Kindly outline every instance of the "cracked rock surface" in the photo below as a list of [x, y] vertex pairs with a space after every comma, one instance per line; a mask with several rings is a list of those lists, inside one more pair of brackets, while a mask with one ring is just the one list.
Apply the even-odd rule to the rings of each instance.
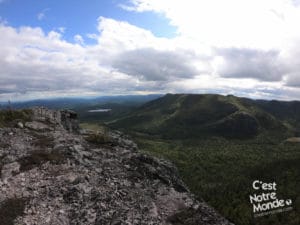
[[179, 178], [176, 169], [172, 163], [139, 153], [136, 144], [125, 135], [117, 131], [111, 131], [107, 134], [110, 141], [96, 144], [86, 141], [86, 136], [90, 134], [79, 130], [75, 112], [67, 111], [54, 111], [43, 108], [33, 108], [32, 120], [25, 123], [18, 122], [15, 127], [0, 128], [0, 167], [1, 171], [0, 190], [0, 224], [57, 225], [81, 224], [92, 225], [104, 225], [108, 224], [117, 225], [194, 224], [231, 224], [205, 203], [197, 201], [184, 184]]

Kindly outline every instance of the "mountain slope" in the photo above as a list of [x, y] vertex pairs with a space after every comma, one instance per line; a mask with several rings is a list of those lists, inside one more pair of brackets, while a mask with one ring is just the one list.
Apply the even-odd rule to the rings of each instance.
[[273, 108], [268, 107], [269, 102], [259, 101], [236, 97], [231, 95], [227, 96], [208, 94], [167, 94], [161, 98], [151, 101], [124, 117], [109, 123], [110, 127], [125, 128], [134, 131], [157, 135], [167, 138], [202, 137], [214, 135], [232, 138], [249, 138], [257, 135], [266, 133], [270, 134], [279, 133], [284, 136], [296, 130], [283, 116], [278, 116], [284, 114]]
[[22, 111], [9, 111], [8, 113], [14, 115], [9, 123], [5, 123], [0, 129], [0, 225], [25, 224], [59, 224], [63, 225], [74, 224], [92, 225], [97, 224], [137, 224], [144, 225], [155, 224], [159, 225], [186, 224], [193, 225], [200, 224], [227, 225], [231, 224], [203, 201], [198, 201], [188, 190], [179, 177], [176, 168], [170, 162], [142, 154], [138, 150], [136, 144], [121, 133], [116, 131], [109, 131], [105, 142], [100, 133], [95, 134], [78, 128], [77, 113], [68, 110], [56, 111], [43, 108], [35, 108], [27, 111], [26, 118], [22, 115]]
[[[299, 213], [300, 206], [299, 195], [300, 191], [299, 176], [300, 166], [299, 138], [295, 138], [300, 122], [299, 116], [300, 102], [289, 102], [254, 100], [232, 96], [212, 95], [168, 94], [163, 97], [145, 104], [124, 117], [111, 121], [110, 126], [122, 128], [133, 136], [139, 147], [143, 152], [170, 160], [178, 167], [181, 176], [192, 192], [197, 196], [202, 198], [236, 224], [243, 225], [255, 224], [259, 225], [274, 224], [298, 225], [300, 220]], [[253, 209], [248, 197], [252, 191], [252, 182], [257, 179], [278, 183], [280, 195], [293, 199], [294, 211], [253, 219]], [[294, 137], [287, 141], [286, 137]]]

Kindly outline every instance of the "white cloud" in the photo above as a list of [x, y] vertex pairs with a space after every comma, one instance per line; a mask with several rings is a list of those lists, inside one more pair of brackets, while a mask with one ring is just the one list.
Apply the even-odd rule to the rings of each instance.
[[37, 14], [37, 19], [40, 21], [44, 20], [46, 17], [46, 12], [50, 10], [51, 9], [47, 8], [45, 9], [44, 9], [40, 12]]
[[254, 49], [246, 49], [231, 48], [227, 49], [218, 49], [217, 52], [220, 60], [216, 68], [218, 74], [223, 77], [244, 78], [253, 78], [264, 81], [281, 81], [285, 71], [285, 66], [280, 61], [279, 56], [279, 52], [275, 51], [266, 51]]
[[[196, 93], [213, 92], [259, 98], [291, 98], [300, 97], [300, 93], [297, 88], [300, 84], [299, 74], [300, 68], [298, 61], [300, 54], [300, 32], [297, 28], [297, 22], [300, 18], [298, 9], [294, 7], [292, 2], [277, 0], [246, 1], [238, 0], [218, 1], [214, 0], [208, 1], [151, 0], [134, 0], [130, 6], [121, 6], [127, 10], [134, 10], [139, 12], [152, 11], [165, 15], [173, 25], [178, 26], [178, 35], [174, 38], [158, 38], [151, 31], [137, 27], [127, 22], [102, 17], [98, 18], [98, 33], [90, 34], [78, 34], [74, 36], [75, 43], [64, 40], [63, 34], [65, 29], [61, 28], [45, 33], [41, 28], [23, 27], [17, 29], [4, 24], [0, 24], [0, 40], [1, 44], [0, 59], [0, 99], [7, 100], [8, 96], [22, 97], [27, 96], [52, 96], [64, 94], [68, 95], [144, 93], [157, 92], [192, 92]], [[84, 37], [96, 40], [96, 44], [90, 45], [84, 42]]]
[[0, 32], [6, 35], [1, 35], [0, 40], [2, 44], [0, 54], [0, 77], [1, 81], [0, 88], [0, 99], [7, 95], [7, 93], [25, 93], [31, 95], [33, 93], [40, 94], [44, 92], [60, 93], [64, 91], [67, 93], [78, 93], [78, 95], [91, 91], [101, 93], [113, 93], [115, 87], [119, 84], [118, 90], [124, 92], [128, 89], [135, 87], [135, 79], [123, 74], [110, 73], [110, 70], [101, 66], [101, 60], [97, 59], [95, 54], [91, 55], [89, 49], [75, 44], [69, 43], [62, 39], [61, 34], [53, 31], [46, 34], [39, 28], [24, 27], [17, 29], [4, 25], [0, 25]]
[[74, 36], [74, 41], [79, 44], [82, 45], [84, 45], [84, 40], [81, 35], [78, 34]]
[[152, 11], [163, 14], [169, 19], [171, 24], [178, 27], [179, 34], [186, 37], [192, 37], [210, 46], [221, 47], [259, 48], [267, 49], [281, 47], [285, 40], [300, 33], [296, 28], [300, 17], [300, 9], [294, 7], [292, 1], [282, 0], [229, 0], [225, 1], [213, 0], [208, 1], [204, 0], [195, 1], [191, 0], [182, 1], [180, 0], [131, 0], [131, 4], [126, 9], [138, 11], [136, 12]]
[[88, 37], [90, 39], [94, 40], [98, 40], [98, 35], [96, 34], [87, 34], [86, 37]]
[[45, 18], [45, 14], [41, 12], [40, 14], [39, 12], [37, 16], [38, 20], [43, 20]]
[[60, 27], [56, 29], [61, 33], [65, 33], [66, 29], [65, 27]]
[[142, 80], [157, 81], [165, 81], [184, 78], [192, 78], [197, 75], [201, 73], [192, 63], [192, 59], [196, 56], [191, 52], [177, 51], [166, 51], [156, 50], [152, 48], [141, 48], [136, 50], [130, 51], [126, 51], [117, 56], [113, 61], [112, 66], [122, 73], [128, 74], [137, 77]]
[[118, 21], [111, 19], [100, 17], [98, 21], [99, 22], [98, 29], [101, 34], [98, 38], [99, 43], [106, 48], [113, 52], [118, 52], [126, 50], [132, 50], [137, 48], [141, 48], [147, 46], [156, 46], [160, 45], [163, 39], [156, 38], [150, 31], [134, 26], [126, 22], [122, 21]]
[[[0, 56], [0, 100], [6, 100], [10, 95], [13, 98], [26, 98], [30, 96], [46, 96], [69, 95], [106, 94], [118, 94], [139, 93], [143, 92], [147, 93], [163, 91], [166, 86], [166, 82], [160, 82], [139, 77], [134, 74], [126, 73], [122, 64], [116, 64], [122, 55], [139, 52], [144, 48], [149, 50], [153, 57], [164, 59], [166, 62], [167, 76], [177, 78], [179, 74], [170, 74], [168, 71], [172, 69], [172, 63], [176, 62], [175, 67], [189, 72], [194, 71], [187, 66], [181, 66], [176, 64], [185, 61], [188, 65], [191, 57], [185, 58], [185, 53], [172, 51], [169, 50], [171, 45], [167, 44], [168, 40], [161, 38], [157, 38], [149, 31], [136, 27], [125, 22], [104, 18], [99, 18], [99, 33], [96, 34], [98, 43], [94, 45], [84, 45], [84, 39], [80, 34], [74, 37], [76, 44], [65, 41], [61, 32], [52, 31], [45, 33], [41, 28], [21, 27], [17, 29], [3, 24], [0, 25], [0, 31], [3, 35], [0, 36], [1, 47]], [[133, 71], [140, 67], [145, 69], [150, 67], [144, 67], [141, 65], [132, 65]], [[143, 76], [147, 77], [148, 73], [144, 69]], [[180, 74], [183, 78], [192, 74]], [[147, 60], [151, 60], [149, 57], [144, 59], [145, 65]], [[157, 61], [152, 63], [156, 64], [159, 63], [156, 58], [152, 58]], [[171, 61], [174, 56], [174, 62]]]
[[292, 0], [292, 2], [297, 8], [300, 4], [300, 1], [298, 0]]
[[197, 1], [189, 0], [184, 1], [176, 0], [131, 0], [129, 4], [120, 6], [126, 10], [139, 12], [152, 11], [165, 16], [173, 26], [177, 27], [178, 36], [173, 40], [168, 41], [174, 45], [180, 44], [188, 49], [192, 49], [198, 54], [206, 55], [210, 63], [203, 59], [198, 59], [199, 64], [208, 64], [207, 76], [200, 76], [181, 82], [179, 86], [192, 89], [196, 85], [195, 90], [204, 89], [214, 90], [213, 85], [216, 89], [229, 90], [238, 90], [247, 89], [247, 84], [251, 83], [253, 92], [265, 98], [268, 94], [268, 90], [272, 88], [272, 96], [284, 96], [287, 92], [293, 95], [296, 91], [290, 91], [291, 88], [300, 87], [300, 65], [298, 61], [300, 54], [300, 32], [297, 25], [300, 20], [300, 9], [298, 0], [235, 0], [221, 1], [213, 0], [209, 1], [201, 0]]

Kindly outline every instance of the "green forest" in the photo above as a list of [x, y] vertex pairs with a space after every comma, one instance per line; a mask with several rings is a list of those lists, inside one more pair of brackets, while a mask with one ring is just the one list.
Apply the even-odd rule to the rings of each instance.
[[[300, 162], [300, 144], [296, 143], [272, 142], [267, 143], [263, 140], [258, 138], [254, 140], [248, 141], [228, 140], [220, 138], [183, 140], [166, 140], [141, 137], [135, 135], [135, 139], [143, 152], [160, 157], [166, 158], [174, 162], [178, 168], [181, 176], [190, 189], [197, 197], [206, 201], [228, 219], [236, 224], [241, 225], [253, 224], [258, 225], [296, 225], [300, 224]], [[278, 187], [277, 194], [279, 199], [286, 199], [290, 198], [293, 202], [291, 211], [257, 218], [253, 218], [252, 207], [249, 200], [249, 196], [253, 191], [252, 186], [252, 182], [257, 179], [267, 182], [276, 182]]]
[[[221, 214], [237, 225], [300, 225], [300, 144], [299, 140], [300, 108], [300, 102], [288, 102], [257, 100], [236, 97], [231, 95], [226, 96], [215, 95], [168, 94], [162, 97], [144, 104], [121, 114], [115, 114], [110, 121], [108, 117], [97, 122], [111, 128], [121, 130], [132, 137], [138, 145], [140, 150], [145, 153], [170, 160], [176, 165], [182, 178], [189, 188], [198, 198], [207, 202]], [[253, 208], [248, 196], [255, 193], [251, 184], [256, 180], [271, 183], [275, 182], [278, 188], [276, 192], [278, 199], [292, 199], [292, 209], [288, 211], [254, 218]], [[96, 123], [95, 118], [86, 122]]]

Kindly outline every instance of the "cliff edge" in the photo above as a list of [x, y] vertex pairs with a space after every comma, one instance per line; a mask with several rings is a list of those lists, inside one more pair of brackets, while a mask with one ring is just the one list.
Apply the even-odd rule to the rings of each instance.
[[0, 186], [0, 225], [18, 224], [39, 225], [54, 224], [67, 225], [71, 224], [102, 225], [126, 225], [187, 224], [191, 225], [218, 224], [226, 225], [230, 223], [204, 202], [196, 200], [181, 180], [174, 165], [170, 162], [139, 153], [136, 144], [125, 135], [117, 131], [109, 131], [103, 134], [79, 129], [76, 113], [68, 110], [57, 111], [39, 107], [28, 110], [15, 112], [10, 110], [0, 112], [0, 164], [1, 175]]

